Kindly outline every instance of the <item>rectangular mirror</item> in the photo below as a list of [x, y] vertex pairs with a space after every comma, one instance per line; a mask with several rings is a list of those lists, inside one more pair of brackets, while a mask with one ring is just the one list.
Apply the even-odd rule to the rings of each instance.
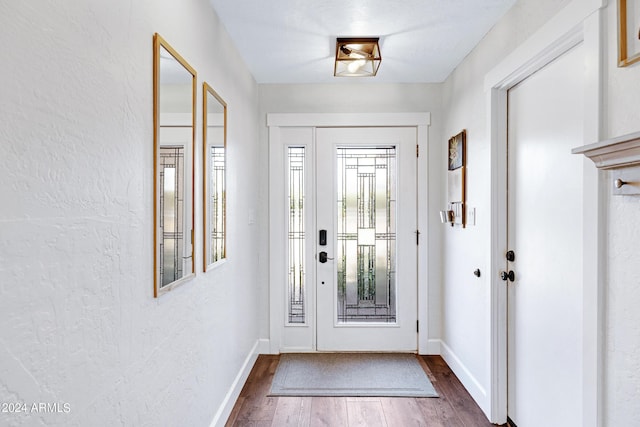
[[157, 32], [154, 36], [154, 225], [154, 296], [157, 297], [183, 283], [195, 275], [194, 256], [194, 158], [196, 91], [196, 72]]
[[203, 86], [203, 205], [204, 260], [203, 267], [205, 272], [218, 262], [226, 258], [226, 128], [227, 106], [223, 99], [205, 82]]

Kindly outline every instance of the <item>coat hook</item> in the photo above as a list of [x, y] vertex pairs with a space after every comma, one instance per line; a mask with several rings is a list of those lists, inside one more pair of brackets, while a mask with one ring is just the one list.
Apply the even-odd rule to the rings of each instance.
[[619, 178], [614, 181], [614, 185], [616, 188], [620, 188], [625, 185], [629, 183], [624, 181], [623, 180]]

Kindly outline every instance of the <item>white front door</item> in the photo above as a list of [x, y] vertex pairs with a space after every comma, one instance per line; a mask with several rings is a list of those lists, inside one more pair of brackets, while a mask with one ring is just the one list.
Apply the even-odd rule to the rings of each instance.
[[316, 227], [315, 234], [317, 351], [417, 351], [417, 252], [416, 237], [417, 223], [416, 182], [417, 170], [416, 147], [417, 136], [415, 127], [395, 128], [316, 128]]
[[506, 272], [513, 271], [513, 281], [507, 277], [508, 289], [508, 416], [518, 427], [553, 426], [582, 426], [582, 367], [583, 201], [583, 159], [571, 154], [571, 149], [583, 144], [583, 115], [584, 49], [580, 44], [508, 91], [508, 249], [513, 251], [512, 261], [505, 260]]

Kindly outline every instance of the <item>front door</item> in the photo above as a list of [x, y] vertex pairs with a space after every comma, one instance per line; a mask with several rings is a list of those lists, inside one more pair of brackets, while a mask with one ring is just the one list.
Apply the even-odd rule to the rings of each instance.
[[317, 128], [316, 133], [316, 227], [315, 234], [317, 351], [417, 351], [417, 252], [416, 127], [399, 128]]

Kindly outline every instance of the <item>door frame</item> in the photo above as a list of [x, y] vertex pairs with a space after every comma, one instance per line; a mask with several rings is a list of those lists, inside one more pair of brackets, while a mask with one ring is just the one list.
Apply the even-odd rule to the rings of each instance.
[[[491, 140], [491, 236], [490, 261], [491, 272], [490, 309], [490, 349], [489, 372], [491, 387], [485, 407], [491, 422], [501, 424], [507, 422], [507, 298], [506, 285], [498, 276], [505, 263], [507, 224], [507, 91], [578, 44], [584, 42], [586, 65], [583, 131], [585, 144], [600, 140], [602, 129], [602, 53], [606, 34], [603, 29], [605, 0], [574, 0], [539, 30], [504, 59], [485, 76], [485, 91], [487, 95], [488, 127]], [[602, 354], [604, 301], [601, 295], [604, 286], [606, 205], [598, 201], [606, 199], [606, 191], [598, 171], [584, 160], [583, 187], [583, 210], [578, 213], [583, 215], [584, 246], [582, 255], [584, 260], [583, 307], [583, 388], [582, 405], [584, 426], [595, 427], [602, 425], [602, 405], [603, 375]]]
[[[284, 342], [283, 332], [285, 328], [284, 315], [286, 309], [285, 304], [286, 278], [281, 255], [284, 249], [286, 224], [282, 201], [284, 196], [284, 163], [283, 156], [285, 145], [282, 135], [284, 129], [297, 128], [303, 136], [308, 129], [307, 138], [315, 139], [315, 129], [319, 127], [415, 127], [417, 131], [417, 143], [420, 154], [417, 159], [418, 215], [418, 227], [421, 233], [418, 249], [418, 282], [417, 291], [418, 319], [420, 326], [418, 333], [418, 354], [434, 353], [433, 344], [429, 346], [429, 326], [428, 309], [429, 305], [428, 266], [429, 247], [428, 240], [429, 213], [428, 158], [428, 129], [431, 123], [431, 113], [418, 112], [414, 113], [348, 113], [344, 114], [326, 113], [267, 113], [267, 125], [269, 132], [269, 282], [269, 342], [264, 344], [263, 349], [271, 354], [278, 354], [282, 352], [316, 352], [315, 325], [308, 321], [306, 326], [312, 329], [313, 338], [304, 345], [291, 347]], [[309, 315], [315, 318], [315, 310], [308, 310]], [[287, 327], [295, 333], [300, 327]], [[315, 275], [315, 267], [309, 274]]]

